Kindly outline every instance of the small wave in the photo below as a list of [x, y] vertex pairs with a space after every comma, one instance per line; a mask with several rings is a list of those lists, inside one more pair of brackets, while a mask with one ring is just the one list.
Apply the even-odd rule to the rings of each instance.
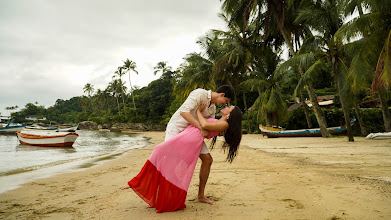
[[22, 146], [13, 140], [5, 142], [0, 138], [0, 156], [0, 164], [3, 170], [0, 169], [0, 193], [16, 188], [21, 184], [36, 179], [48, 177], [56, 174], [63, 173], [73, 172], [93, 167], [100, 164], [105, 161], [114, 159], [131, 150], [142, 148], [150, 144], [149, 139], [141, 135], [119, 134], [113, 134], [111, 132], [81, 131], [79, 133], [80, 139], [75, 143], [73, 148], [68, 148], [64, 149], [60, 148], [36, 147], [30, 146]]
[[91, 159], [102, 156], [103, 155], [94, 155], [96, 156], [91, 156], [79, 158], [70, 159], [66, 160], [62, 160], [48, 163], [47, 164], [37, 165], [21, 168], [16, 169], [0, 173], [0, 176], [6, 176], [28, 172], [40, 169], [45, 168], [56, 166], [67, 163], [70, 163], [75, 161], [79, 161]]

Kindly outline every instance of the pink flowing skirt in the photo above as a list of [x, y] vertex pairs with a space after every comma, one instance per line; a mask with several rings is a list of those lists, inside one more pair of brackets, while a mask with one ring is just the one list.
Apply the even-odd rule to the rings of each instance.
[[[203, 138], [199, 129], [191, 125], [175, 137], [156, 146], [151, 155], [138, 175], [128, 182], [129, 186], [136, 192], [136, 194], [152, 207], [156, 208], [158, 213], [179, 210], [186, 208], [185, 202], [188, 188], [193, 175], [194, 171], [203, 143]], [[210, 132], [209, 138], [215, 136], [218, 132]]]

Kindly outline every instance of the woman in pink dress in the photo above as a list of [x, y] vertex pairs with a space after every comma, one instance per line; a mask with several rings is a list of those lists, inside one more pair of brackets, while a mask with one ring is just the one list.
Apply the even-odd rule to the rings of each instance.
[[[152, 207], [156, 208], [158, 213], [179, 210], [186, 208], [185, 202], [188, 188], [202, 147], [204, 138], [198, 128], [190, 125], [186, 129], [176, 136], [156, 146], [151, 155], [137, 176], [127, 183], [129, 184], [120, 188], [125, 189], [132, 188], [136, 194]], [[205, 119], [200, 112], [205, 108], [205, 104], [201, 104], [197, 111], [197, 115], [201, 125], [205, 129], [210, 131], [209, 135], [205, 138], [214, 138], [212, 142], [212, 148], [216, 141], [216, 136], [220, 134], [224, 133], [225, 141], [223, 145], [223, 150], [228, 149], [227, 161], [232, 162], [237, 152], [241, 139], [241, 122], [242, 114], [239, 108], [235, 106], [226, 107], [220, 111], [223, 115], [219, 120], [213, 119]]]

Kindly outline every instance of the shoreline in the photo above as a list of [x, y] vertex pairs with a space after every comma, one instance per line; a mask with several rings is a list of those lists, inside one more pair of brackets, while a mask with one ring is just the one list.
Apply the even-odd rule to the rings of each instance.
[[391, 210], [388, 206], [391, 202], [391, 139], [371, 140], [355, 137], [356, 142], [350, 143], [344, 138], [287, 138], [269, 139], [259, 134], [244, 135], [237, 157], [232, 164], [224, 162], [226, 155], [219, 147], [210, 152], [214, 159], [205, 194], [217, 202], [213, 206], [197, 202], [198, 180], [200, 161], [198, 161], [188, 193], [186, 201], [187, 208], [182, 211], [156, 214], [154, 209], [146, 208], [146, 204], [131, 190], [120, 191], [119, 187], [125, 184], [139, 172], [155, 146], [164, 141], [164, 132], [150, 132], [130, 131], [136, 133], [143, 134], [152, 143], [145, 147], [127, 152], [118, 157], [88, 169], [71, 173], [60, 174], [47, 178], [35, 180], [24, 184], [19, 188], [0, 194], [0, 218], [5, 219], [88, 219], [92, 218], [109, 219], [124, 219], [128, 218], [155, 219], [167, 218], [194, 219], [208, 218], [219, 219], [233, 218], [244, 219], [347, 219], [384, 219], [391, 218]]
[[[25, 145], [17, 143], [15, 147], [17, 151], [24, 151], [29, 152], [35, 150], [39, 151], [56, 152], [65, 156], [60, 156], [50, 160], [50, 159], [43, 163], [34, 163], [15, 165], [12, 168], [2, 172], [0, 176], [0, 194], [18, 188], [24, 183], [61, 174], [81, 171], [98, 165], [108, 160], [114, 159], [131, 150], [144, 147], [149, 145], [148, 139], [143, 135], [137, 134], [137, 132], [123, 132], [126, 133], [135, 134], [135, 137], [126, 138], [123, 140], [125, 144], [119, 145], [115, 149], [111, 149], [111, 151], [95, 151], [93, 150], [103, 146], [98, 146], [91, 144], [89, 145], [94, 146], [89, 150], [84, 144], [80, 145], [80, 142], [72, 147], [46, 147]], [[92, 150], [91, 152], [86, 154], [80, 153], [76, 156], [67, 157], [66, 155], [70, 153], [74, 153], [78, 151], [84, 152], [88, 152]], [[29, 155], [22, 155], [17, 156], [20, 158], [24, 158], [32, 161], [34, 158]], [[131, 143], [133, 144], [124, 148], [119, 146], [125, 145]], [[87, 137], [81, 141], [84, 142], [89, 141]], [[42, 155], [38, 155], [40, 158], [45, 159]], [[7, 162], [18, 164], [10, 160]], [[16, 162], [23, 162], [20, 160], [16, 160]], [[55, 156], [54, 153], [48, 155]], [[35, 158], [37, 162], [41, 161]], [[15, 136], [12, 137], [17, 140]], [[98, 135], [95, 132], [94, 135]]]

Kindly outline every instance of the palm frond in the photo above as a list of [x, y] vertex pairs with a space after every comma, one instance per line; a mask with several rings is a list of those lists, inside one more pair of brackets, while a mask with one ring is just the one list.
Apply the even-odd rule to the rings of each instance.
[[313, 79], [314, 77], [315, 76], [323, 70], [327, 69], [326, 65], [322, 59], [318, 59], [313, 65], [311, 65], [299, 80], [294, 93], [293, 96], [296, 97], [299, 93], [304, 87], [307, 83], [309, 81]]
[[313, 36], [305, 39], [302, 45], [297, 53], [298, 55], [307, 53], [312, 52], [322, 52], [321, 50], [322, 46], [326, 44], [325, 40], [323, 38], [315, 36]]
[[341, 39], [345, 39], [349, 41], [353, 38], [355, 38], [361, 36], [366, 36], [370, 33], [375, 30], [376, 26], [375, 28], [374, 24], [378, 23], [376, 22], [380, 19], [381, 15], [380, 13], [372, 13], [368, 14], [365, 14], [359, 17], [353, 19], [345, 24], [336, 32], [334, 36], [337, 38]]
[[247, 88], [251, 91], [258, 91], [259, 88], [262, 91], [266, 90], [269, 84], [270, 83], [265, 80], [259, 79], [249, 79], [239, 84], [239, 86]]
[[300, 66], [305, 69], [312, 65], [317, 59], [320, 55], [320, 53], [307, 53], [305, 54], [300, 54], [296, 55], [283, 63], [280, 65], [278, 67], [275, 72], [275, 73], [280, 75], [292, 69], [296, 69]]
[[286, 104], [281, 93], [277, 88], [273, 87], [272, 87], [270, 91], [269, 96], [264, 106], [263, 107], [265, 111], [265, 112], [270, 113], [276, 112], [281, 118], [282, 115], [286, 115], [284, 116], [285, 118], [287, 114], [286, 113], [287, 109]]
[[386, 85], [390, 86], [391, 84], [391, 28], [388, 35], [388, 37], [385, 42], [384, 48], [385, 54], [384, 63], [384, 67], [383, 71], [382, 78]]
[[352, 84], [354, 90], [359, 90], [362, 88], [366, 87], [368, 82], [372, 79], [381, 51], [381, 46], [379, 49], [379, 42], [381, 38], [382, 40], [383, 32], [380, 30], [376, 30], [367, 38], [362, 39], [359, 45], [359, 49], [357, 52], [350, 65], [348, 76], [352, 78], [353, 86]]
[[368, 4], [368, 5], [373, 12], [379, 12], [383, 14], [390, 14], [391, 12], [391, 1], [387, 0], [365, 0], [365, 3]]
[[372, 86], [372, 90], [375, 91], [380, 91], [383, 89], [381, 88], [386, 88], [390, 86], [391, 84], [391, 60], [390, 62], [391, 56], [391, 28], [385, 42], [383, 49], [379, 57]]

